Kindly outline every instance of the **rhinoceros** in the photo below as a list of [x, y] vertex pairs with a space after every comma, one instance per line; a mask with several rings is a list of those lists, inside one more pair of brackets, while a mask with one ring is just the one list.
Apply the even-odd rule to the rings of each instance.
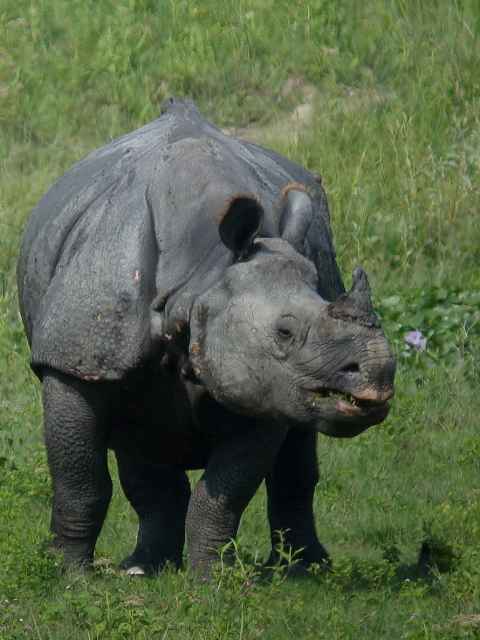
[[[300, 567], [328, 563], [328, 554], [317, 538], [312, 498], [317, 479], [316, 433], [349, 438], [386, 419], [393, 390], [395, 361], [372, 305], [367, 277], [360, 267], [354, 271], [352, 288], [346, 293], [337, 265], [325, 192], [318, 177], [271, 150], [231, 137], [206, 120], [191, 101], [168, 99], [159, 118], [91, 153], [58, 179], [34, 210], [25, 229], [18, 265], [18, 282], [21, 313], [31, 350], [31, 365], [42, 384], [45, 441], [53, 487], [52, 524], [53, 544], [62, 551], [66, 564], [90, 565], [113, 490], [107, 464], [107, 449], [115, 451], [121, 487], [140, 519], [136, 548], [120, 565], [131, 574], [158, 572], [166, 563], [181, 566], [186, 536], [190, 568], [207, 576], [221, 550], [236, 534], [242, 513], [262, 482], [266, 481], [272, 550], [269, 562], [280, 562], [279, 540], [294, 554]], [[204, 473], [191, 493], [187, 470], [204, 468]]]

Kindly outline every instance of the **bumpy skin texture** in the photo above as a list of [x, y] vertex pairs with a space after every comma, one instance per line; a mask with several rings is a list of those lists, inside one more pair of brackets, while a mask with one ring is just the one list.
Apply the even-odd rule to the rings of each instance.
[[274, 464], [266, 480], [268, 500], [268, 515], [271, 532], [272, 552], [267, 564], [274, 565], [282, 561], [277, 552], [279, 544], [287, 551], [293, 551], [300, 566], [307, 567], [313, 563], [328, 566], [329, 561], [327, 552], [319, 542], [316, 534], [313, 510], [313, 499], [315, 487], [318, 481], [318, 471], [316, 449], [316, 434], [302, 431], [290, 430], [277, 456]]
[[153, 348], [150, 330], [151, 301], [167, 298], [172, 303], [171, 293], [181, 287], [181, 293], [175, 301], [181, 317], [193, 298], [214, 284], [235, 258], [219, 238], [218, 224], [230, 200], [239, 194], [252, 194], [259, 199], [265, 211], [262, 235], [275, 236], [279, 234], [281, 212], [278, 201], [281, 188], [295, 180], [309, 189], [315, 204], [316, 214], [303, 241], [305, 252], [321, 265], [323, 294], [330, 300], [343, 290], [331, 242], [327, 204], [323, 190], [310, 173], [274, 153], [224, 135], [204, 119], [191, 103], [172, 102], [159, 119], [91, 154], [76, 165], [55, 184], [35, 208], [25, 231], [18, 267], [20, 304], [32, 350], [32, 364], [39, 370], [46, 365], [82, 379], [118, 380], [147, 361]]
[[[89, 155], [60, 179], [35, 208], [25, 231], [18, 267], [20, 307], [32, 353], [32, 366], [43, 384], [45, 439], [53, 485], [52, 532], [68, 563], [90, 564], [112, 492], [107, 463], [107, 448], [115, 450], [122, 488], [140, 519], [137, 546], [121, 565], [130, 573], [156, 572], [166, 564], [181, 565], [186, 534], [190, 565], [205, 576], [221, 550], [236, 534], [242, 513], [262, 481], [266, 478], [272, 542], [271, 563], [280, 559], [275, 547], [281, 539], [305, 567], [328, 559], [316, 535], [312, 504], [317, 479], [316, 432], [349, 438], [382, 421], [388, 413], [387, 399], [392, 395], [395, 363], [371, 305], [367, 278], [362, 270], [355, 271], [351, 292], [345, 292], [335, 260], [326, 197], [318, 180], [308, 171], [271, 151], [224, 135], [202, 117], [192, 103], [170, 100], [157, 120]], [[204, 467], [206, 471], [191, 494], [185, 470]]]
[[54, 371], [47, 371], [44, 376], [43, 387], [45, 438], [54, 493], [51, 524], [54, 545], [63, 550], [67, 562], [89, 563], [92, 559], [96, 539], [100, 531], [112, 493], [112, 485], [107, 466], [108, 419], [108, 391], [101, 385], [92, 387]]
[[185, 471], [172, 466], [153, 464], [120, 450], [116, 454], [121, 484], [126, 496], [139, 516], [139, 528], [136, 548], [132, 554], [122, 562], [122, 567], [127, 570], [138, 567], [149, 573], [157, 572], [168, 562], [177, 568], [181, 565], [185, 534], [185, 519], [190, 497], [190, 486]]

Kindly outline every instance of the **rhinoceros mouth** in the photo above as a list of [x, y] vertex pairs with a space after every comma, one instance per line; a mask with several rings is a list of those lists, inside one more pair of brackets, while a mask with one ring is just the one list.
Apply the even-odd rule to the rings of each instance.
[[366, 399], [347, 392], [343, 392], [335, 389], [322, 388], [309, 391], [308, 394], [311, 407], [318, 410], [327, 409], [347, 418], [359, 418], [377, 415], [382, 415], [386, 416], [390, 408], [389, 401], [390, 394], [379, 394], [378, 399]]

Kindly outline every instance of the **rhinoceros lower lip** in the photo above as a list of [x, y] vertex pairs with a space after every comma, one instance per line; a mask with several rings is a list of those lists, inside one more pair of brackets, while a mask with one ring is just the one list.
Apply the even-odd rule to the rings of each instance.
[[312, 391], [314, 407], [319, 400], [318, 406], [329, 400], [335, 402], [335, 408], [339, 413], [350, 416], [362, 416], [368, 413], [383, 411], [388, 408], [389, 404], [387, 400], [367, 400], [355, 397], [354, 395], [336, 390], [324, 389]]

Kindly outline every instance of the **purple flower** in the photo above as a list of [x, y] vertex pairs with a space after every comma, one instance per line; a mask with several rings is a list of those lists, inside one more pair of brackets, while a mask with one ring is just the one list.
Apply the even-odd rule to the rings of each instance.
[[417, 330], [407, 332], [404, 337], [404, 342], [411, 347], [418, 351], [425, 351], [427, 343], [427, 338], [423, 335], [421, 331]]

